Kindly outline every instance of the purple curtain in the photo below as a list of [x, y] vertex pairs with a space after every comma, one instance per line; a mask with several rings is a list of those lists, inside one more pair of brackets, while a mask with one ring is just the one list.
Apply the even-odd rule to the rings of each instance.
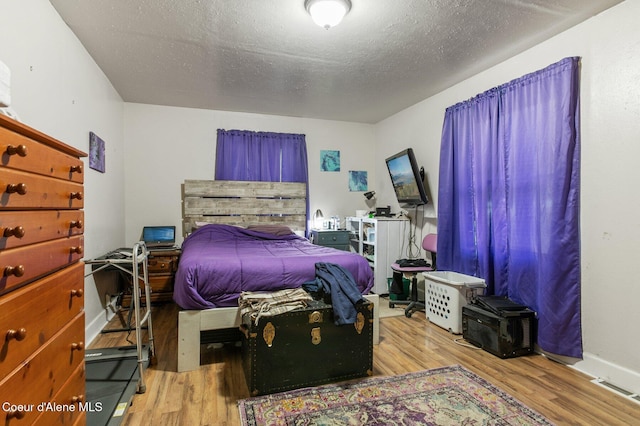
[[308, 182], [307, 157], [305, 135], [299, 134], [292, 134], [218, 129], [217, 136], [215, 179], [223, 180], [272, 181], [295, 182]]
[[[232, 180], [286, 182], [303, 182], [307, 184], [307, 195], [308, 193], [308, 174], [307, 155], [305, 135], [267, 132], [258, 132], [242, 130], [228, 130], [218, 129], [217, 136], [215, 175], [215, 180]], [[309, 200], [307, 196], [306, 214], [309, 218]]]
[[488, 284], [487, 293], [506, 296], [535, 310], [538, 315], [537, 341], [542, 350], [573, 357], [582, 358], [580, 291], [579, 186], [580, 176], [579, 111], [579, 58], [571, 57], [448, 108], [445, 113], [441, 145], [438, 210], [438, 269], [455, 271], [484, 278]]

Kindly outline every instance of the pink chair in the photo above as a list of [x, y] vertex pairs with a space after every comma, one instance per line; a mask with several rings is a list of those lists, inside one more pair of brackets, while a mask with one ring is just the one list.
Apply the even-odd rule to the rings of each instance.
[[389, 305], [392, 309], [397, 304], [407, 304], [405, 311], [405, 317], [410, 318], [413, 312], [417, 310], [425, 310], [425, 303], [418, 300], [417, 281], [418, 274], [424, 272], [436, 270], [437, 236], [437, 234], [427, 234], [422, 241], [422, 248], [426, 251], [430, 252], [431, 256], [431, 266], [427, 262], [426, 266], [402, 266], [397, 262], [392, 264], [391, 267], [394, 272], [393, 283], [392, 288], [402, 289], [402, 275], [411, 281], [411, 295], [409, 301], [389, 301]]

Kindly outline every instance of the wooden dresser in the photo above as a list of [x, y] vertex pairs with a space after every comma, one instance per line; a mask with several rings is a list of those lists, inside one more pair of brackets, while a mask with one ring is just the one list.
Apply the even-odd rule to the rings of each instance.
[[[155, 250], [151, 248], [148, 255], [148, 280], [151, 292], [150, 298], [152, 303], [158, 303], [171, 302], [173, 299], [173, 292], [175, 276], [177, 269], [181, 250], [177, 248], [169, 250], [165, 249]], [[125, 290], [121, 305], [127, 309], [131, 303], [131, 283], [130, 281], [124, 286]], [[146, 302], [143, 291], [141, 301]]]
[[86, 418], [84, 349], [85, 345], [83, 235], [84, 228], [83, 203], [84, 166], [81, 158], [87, 154], [0, 114], [0, 150], [2, 157], [0, 168], [0, 294], [0, 331], [4, 336], [0, 342], [0, 405], [0, 423], [4, 425], [25, 425], [84, 424]]

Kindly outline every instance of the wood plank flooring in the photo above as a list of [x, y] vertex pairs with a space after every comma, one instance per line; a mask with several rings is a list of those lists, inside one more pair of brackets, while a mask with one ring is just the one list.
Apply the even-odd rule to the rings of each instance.
[[[558, 425], [640, 425], [640, 405], [590, 382], [590, 377], [539, 355], [534, 355], [502, 360], [482, 350], [467, 346], [461, 336], [452, 334], [426, 321], [424, 313], [415, 313], [410, 319], [403, 316], [380, 319], [380, 344], [374, 347], [374, 376], [392, 375], [450, 365], [459, 364], [481, 376]], [[243, 373], [239, 348], [229, 345], [219, 348], [202, 344], [201, 351], [202, 366], [196, 371], [177, 374], [177, 316], [179, 308], [173, 303], [153, 307], [153, 320], [158, 363], [146, 370], [147, 393], [135, 395], [122, 424], [127, 425], [236, 425], [240, 424], [237, 401], [249, 396]], [[89, 347], [96, 348], [128, 345], [126, 333], [101, 334]], [[120, 328], [117, 319], [107, 327]], [[136, 341], [133, 332], [128, 340]]]

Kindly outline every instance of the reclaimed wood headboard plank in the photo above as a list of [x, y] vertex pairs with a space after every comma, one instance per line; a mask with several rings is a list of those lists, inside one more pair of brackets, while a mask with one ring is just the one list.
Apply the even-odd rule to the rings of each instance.
[[185, 180], [182, 186], [183, 233], [185, 237], [201, 222], [228, 224], [238, 226], [273, 224], [288, 225], [293, 231], [304, 231], [306, 227], [306, 183], [276, 182], [235, 181], [199, 180]]

